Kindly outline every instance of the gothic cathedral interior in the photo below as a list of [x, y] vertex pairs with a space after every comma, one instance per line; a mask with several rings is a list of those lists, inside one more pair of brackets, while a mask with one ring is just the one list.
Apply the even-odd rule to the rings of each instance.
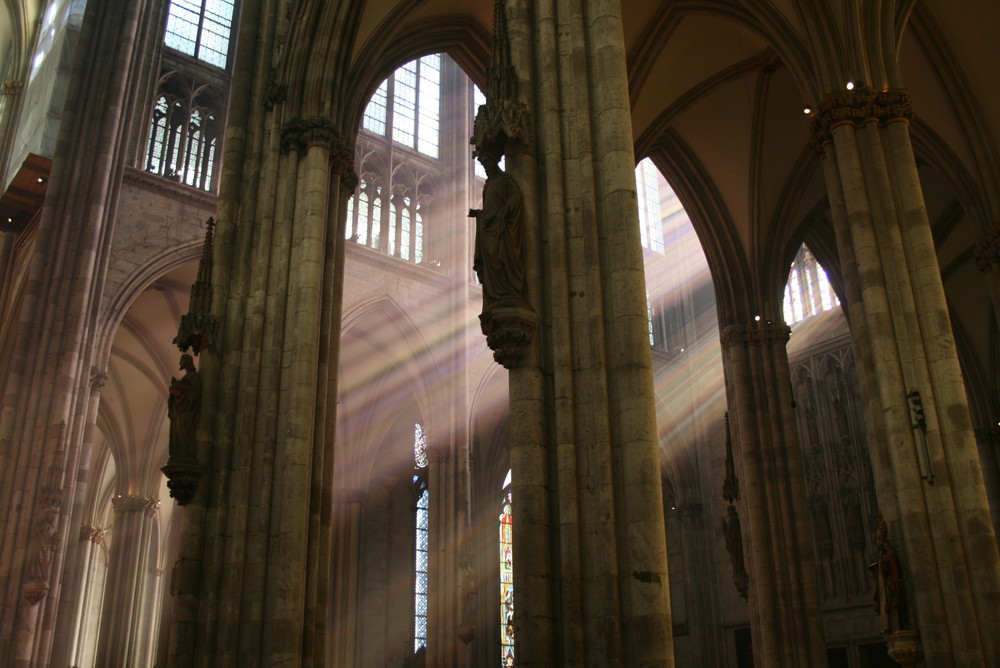
[[997, 668], [1000, 664], [1000, 94], [994, 78], [1000, 3], [939, 0], [5, 0], [0, 7], [0, 666], [21, 668], [412, 667]]

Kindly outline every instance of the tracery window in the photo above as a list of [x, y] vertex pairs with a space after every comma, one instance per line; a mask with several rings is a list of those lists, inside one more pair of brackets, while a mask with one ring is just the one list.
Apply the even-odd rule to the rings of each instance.
[[500, 627], [501, 665], [505, 667], [515, 666], [513, 612], [513, 593], [514, 585], [512, 565], [513, 558], [512, 547], [512, 508], [511, 473], [508, 472], [504, 485], [504, 491], [501, 498], [501, 512], [499, 516], [500, 593]]
[[363, 129], [374, 134], [389, 136], [396, 142], [434, 158], [438, 158], [440, 123], [441, 54], [432, 54], [407, 63], [399, 68], [379, 86], [365, 111]]
[[223, 105], [221, 95], [211, 86], [198, 84], [194, 79], [169, 71], [161, 80], [153, 108], [145, 160], [145, 170], [187, 185], [207, 190], [212, 190], [217, 163], [217, 144], [222, 130], [221, 111]]
[[225, 70], [227, 64], [234, 11], [234, 0], [171, 0], [169, 9], [164, 41], [166, 46]]
[[784, 307], [785, 322], [790, 325], [823, 312], [832, 310], [840, 304], [825, 271], [806, 246], [802, 245], [791, 265], [785, 290]]
[[[444, 54], [432, 54], [414, 60], [401, 66], [379, 85], [365, 108], [357, 141], [355, 167], [359, 175], [358, 189], [348, 203], [345, 237], [361, 245], [410, 263], [436, 268], [441, 265], [428, 248], [427, 221], [441, 218], [441, 212], [454, 205], [438, 198], [439, 185], [450, 167], [439, 159], [443, 143], [459, 142], [463, 150], [468, 150], [468, 133], [441, 132], [441, 108], [453, 102], [463, 108], [472, 106], [472, 92], [475, 87], [454, 61]], [[450, 102], [443, 97], [443, 91], [450, 91]], [[470, 96], [459, 103], [460, 94]], [[464, 214], [466, 207], [456, 207]]]
[[414, 424], [414, 459], [416, 472], [413, 477], [415, 488], [418, 495], [415, 516], [415, 553], [414, 568], [415, 572], [414, 595], [414, 652], [427, 645], [427, 638], [429, 523], [429, 492], [427, 488], [425, 472], [428, 464], [426, 439], [422, 425]]

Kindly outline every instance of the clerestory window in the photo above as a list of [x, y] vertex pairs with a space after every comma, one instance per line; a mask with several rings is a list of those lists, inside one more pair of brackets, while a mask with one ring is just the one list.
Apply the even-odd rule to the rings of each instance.
[[[428, 245], [427, 223], [431, 220], [440, 220], [453, 204], [439, 199], [440, 184], [451, 167], [439, 159], [442, 151], [468, 150], [469, 133], [464, 122], [453, 124], [456, 129], [443, 133], [441, 125], [441, 108], [450, 105], [464, 109], [471, 106], [474, 85], [451, 58], [443, 54], [432, 54], [410, 61], [397, 69], [378, 86], [366, 106], [357, 140], [356, 168], [359, 176], [358, 188], [348, 203], [345, 237], [361, 245], [410, 263], [436, 268], [441, 264]], [[443, 91], [452, 91], [446, 101]], [[473, 108], [467, 121], [471, 127]]]
[[438, 158], [440, 129], [441, 81], [442, 58], [440, 54], [432, 54], [409, 62], [399, 68], [379, 86], [366, 109], [363, 124], [364, 130], [381, 136], [390, 136], [395, 142], [434, 158]]
[[226, 69], [227, 65], [234, 12], [234, 0], [171, 0], [164, 39], [164, 45], [221, 69]]
[[840, 304], [825, 271], [806, 246], [802, 245], [791, 265], [786, 285], [784, 303], [784, 316], [786, 324], [791, 325], [804, 319], [833, 309]]

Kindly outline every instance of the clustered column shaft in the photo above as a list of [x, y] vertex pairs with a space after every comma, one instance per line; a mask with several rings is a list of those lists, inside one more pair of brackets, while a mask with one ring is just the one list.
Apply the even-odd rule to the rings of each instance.
[[[838, 249], [843, 265], [855, 350], [872, 352], [858, 356], [868, 413], [876, 487], [890, 537], [899, 548], [910, 612], [908, 624], [919, 632], [926, 665], [993, 665], [998, 659], [995, 639], [1000, 633], [1000, 618], [995, 609], [1000, 590], [1000, 563], [943, 287], [908, 131], [909, 97], [904, 91], [863, 89], [831, 95], [823, 101], [815, 126], [833, 211]], [[924, 415], [913, 412], [917, 393]]]
[[819, 593], [806, 498], [803, 464], [799, 446], [786, 347], [790, 331], [786, 325], [756, 320], [745, 325], [732, 325], [722, 331], [723, 358], [732, 425], [736, 470], [739, 479], [742, 543], [749, 580], [749, 606], [755, 660], [764, 666], [825, 665], [825, 647], [819, 610]]

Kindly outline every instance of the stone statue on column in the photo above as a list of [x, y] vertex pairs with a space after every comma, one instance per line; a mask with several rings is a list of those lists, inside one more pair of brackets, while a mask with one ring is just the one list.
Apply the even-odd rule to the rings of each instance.
[[181, 354], [179, 368], [186, 373], [179, 379], [171, 377], [168, 398], [168, 416], [170, 420], [169, 441], [169, 458], [195, 458], [195, 433], [201, 400], [202, 384], [200, 374], [194, 365], [192, 356], [188, 354]]
[[488, 177], [484, 185], [482, 210], [471, 210], [469, 215], [476, 218], [476, 235], [473, 267], [483, 287], [483, 310], [480, 316], [481, 329], [497, 362], [509, 370], [520, 363], [532, 341], [538, 318], [528, 299], [522, 244], [522, 227], [527, 209], [521, 189], [514, 177], [499, 167], [501, 158], [519, 152], [526, 152], [532, 144], [529, 131], [532, 121], [526, 105], [517, 99], [517, 78], [511, 61], [503, 2], [496, 2], [494, 9], [494, 33], [492, 61], [487, 71], [486, 104], [479, 107], [474, 124], [474, 134], [470, 141], [475, 147], [475, 155], [483, 165]]
[[213, 259], [214, 219], [209, 218], [196, 282], [192, 286], [188, 313], [182, 316], [177, 337], [173, 341], [182, 353], [179, 363], [180, 370], [186, 373], [179, 378], [171, 378], [168, 389], [167, 404], [169, 422], [168, 461], [161, 469], [166, 477], [171, 496], [183, 507], [194, 497], [202, 471], [197, 455], [196, 436], [202, 398], [202, 378], [194, 363], [194, 357], [186, 352], [190, 349], [196, 356], [213, 343], [217, 327], [216, 319], [211, 313], [212, 290], [211, 277]]
[[880, 615], [881, 630], [884, 635], [906, 629], [906, 600], [903, 579], [894, 546], [887, 536], [887, 527], [884, 521], [879, 526], [878, 533], [877, 560], [868, 566], [875, 579], [874, 604], [875, 611]]
[[488, 175], [483, 190], [483, 209], [470, 212], [476, 219], [475, 249], [473, 267], [483, 287], [484, 310], [490, 305], [507, 300], [523, 300], [525, 296], [525, 284], [522, 254], [522, 236], [523, 198], [517, 182], [499, 167], [500, 155], [486, 150], [477, 150], [477, 157]]

